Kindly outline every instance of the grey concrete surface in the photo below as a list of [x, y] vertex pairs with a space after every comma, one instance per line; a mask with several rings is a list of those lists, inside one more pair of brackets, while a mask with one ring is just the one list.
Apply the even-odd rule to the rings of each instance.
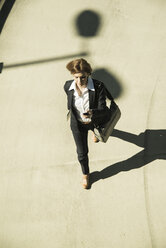
[[[0, 79], [0, 248], [62, 248], [66, 247], [75, 248], [166, 248], [166, 207], [166, 168], [165, 164], [166, 154], [166, 118], [165, 114], [166, 104], [165, 90], [166, 66], [166, 4], [164, 0], [139, 1], [133, 0], [124, 1], [120, 0], [88, 1], [16, 0], [1, 32], [0, 41], [0, 62], [4, 62]], [[82, 190], [81, 179], [81, 171], [77, 161], [75, 146], [66, 117], [66, 97], [63, 91], [63, 83], [71, 77], [65, 69], [66, 62], [82, 54], [92, 65], [96, 76], [101, 79], [111, 87], [117, 102], [122, 112], [122, 116], [113, 134], [106, 144], [93, 144], [90, 133], [89, 138], [89, 153], [93, 184], [90, 190]], [[92, 25], [81, 33], [79, 23], [84, 21], [84, 15]], [[92, 34], [87, 32], [95, 27], [97, 31]]]

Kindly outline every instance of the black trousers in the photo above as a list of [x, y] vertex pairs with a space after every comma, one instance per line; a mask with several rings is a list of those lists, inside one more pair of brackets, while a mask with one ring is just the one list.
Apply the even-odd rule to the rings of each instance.
[[81, 166], [82, 172], [84, 174], [88, 174], [89, 172], [89, 168], [88, 149], [88, 131], [91, 130], [93, 131], [94, 130], [94, 126], [92, 122], [89, 124], [85, 124], [79, 123], [78, 125], [78, 129], [74, 130], [72, 130], [73, 136], [75, 141], [77, 154], [78, 156], [78, 160]]

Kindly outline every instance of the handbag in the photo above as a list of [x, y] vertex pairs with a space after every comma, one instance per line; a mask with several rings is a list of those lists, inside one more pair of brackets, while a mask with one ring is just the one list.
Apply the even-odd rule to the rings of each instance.
[[109, 117], [109, 121], [101, 125], [94, 128], [94, 132], [96, 137], [102, 142], [106, 143], [109, 137], [113, 131], [114, 128], [121, 116], [121, 112], [118, 106], [115, 102], [116, 101], [112, 100], [111, 103], [108, 113]]

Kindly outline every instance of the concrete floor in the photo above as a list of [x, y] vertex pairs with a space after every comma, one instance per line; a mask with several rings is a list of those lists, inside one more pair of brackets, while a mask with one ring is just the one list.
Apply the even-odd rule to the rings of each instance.
[[[13, 4], [9, 15], [3, 27], [0, 37], [0, 62], [4, 62], [0, 79], [0, 248], [67, 248], [166, 248], [166, 242], [166, 196], [166, 169], [165, 165], [166, 153], [166, 118], [165, 114], [166, 104], [165, 90], [166, 66], [166, 14], [166, 5], [165, 1], [130, 0], [126, 1], [118, 0], [101, 2], [96, 0], [47, 1], [17, 0]], [[65, 81], [72, 78], [65, 68], [66, 63], [76, 57], [83, 57], [90, 62], [94, 70], [94, 77], [99, 78], [110, 87], [116, 100], [122, 112], [122, 116], [113, 134], [106, 144], [101, 143], [93, 144], [90, 133], [89, 138], [89, 153], [93, 184], [90, 190], [82, 190], [81, 179], [81, 171], [77, 161], [75, 146], [66, 117], [66, 98], [63, 88]], [[88, 20], [88, 24], [84, 30], [81, 25]]]

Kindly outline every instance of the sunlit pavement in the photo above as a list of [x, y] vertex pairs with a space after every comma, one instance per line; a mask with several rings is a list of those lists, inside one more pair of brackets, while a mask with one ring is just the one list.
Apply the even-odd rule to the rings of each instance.
[[[161, 0], [155, 1], [138, 0], [121, 1], [86, 1], [53, 1], [12, 0], [8, 6], [8, 16], [3, 16], [1, 11], [0, 16], [1, 33], [0, 38], [0, 151], [0, 248], [78, 248], [166, 248], [166, 207], [166, 168], [165, 164], [166, 154], [166, 117], [165, 113], [166, 105], [165, 89], [166, 65], [166, 32], [165, 28], [166, 20], [166, 2]], [[122, 116], [113, 133], [106, 144], [101, 143], [93, 144], [91, 132], [89, 136], [89, 152], [91, 176], [91, 187], [88, 191], [83, 189], [81, 183], [82, 175], [77, 159], [75, 146], [70, 129], [69, 124], [66, 120], [66, 97], [62, 87], [67, 79], [71, 79], [71, 75], [66, 71], [65, 66], [67, 62], [78, 57], [83, 57], [90, 62], [94, 70], [93, 76], [103, 81], [111, 91], [122, 112]], [[5, 1], [0, 2], [1, 10]]]

